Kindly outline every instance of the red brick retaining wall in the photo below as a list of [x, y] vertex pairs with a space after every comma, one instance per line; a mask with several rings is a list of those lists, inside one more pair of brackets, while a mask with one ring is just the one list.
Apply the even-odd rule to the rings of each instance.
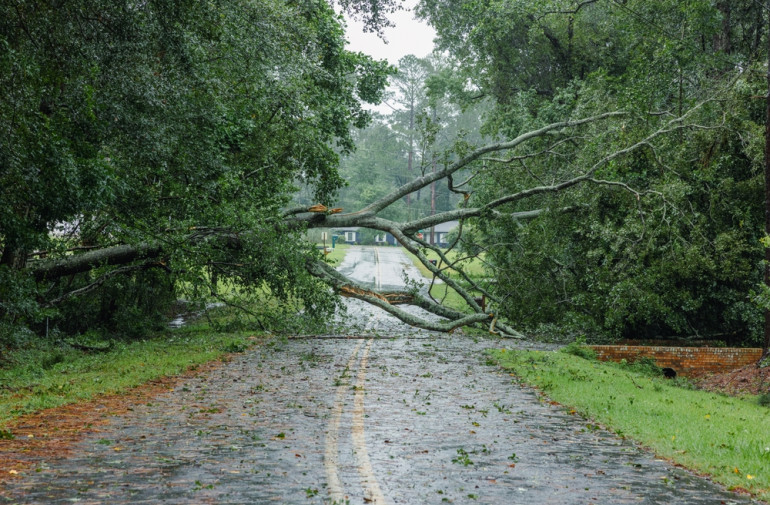
[[597, 353], [598, 358], [604, 361], [609, 360], [618, 362], [623, 359], [632, 362], [642, 357], [649, 357], [654, 359], [657, 365], [663, 368], [671, 368], [681, 375], [696, 375], [708, 372], [720, 372], [732, 370], [758, 361], [762, 353], [762, 349], [756, 348], [728, 348], [694, 347], [633, 346], [619, 345], [596, 345], [592, 347]]

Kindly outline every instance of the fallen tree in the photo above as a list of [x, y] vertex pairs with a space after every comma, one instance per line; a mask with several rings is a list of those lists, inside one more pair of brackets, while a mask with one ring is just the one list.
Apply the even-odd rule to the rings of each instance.
[[[481, 325], [498, 334], [517, 337], [522, 335], [509, 323], [497, 318], [493, 308], [501, 303], [500, 298], [473, 282], [447, 254], [461, 241], [463, 223], [476, 219], [524, 221], [548, 212], [569, 212], [569, 209], [543, 207], [543, 195], [557, 194], [585, 184], [615, 187], [638, 197], [642, 194], [623, 182], [598, 179], [597, 172], [606, 164], [640, 150], [651, 149], [655, 140], [684, 128], [696, 127], [687, 120], [702, 104], [680, 117], [671, 118], [647, 136], [609, 153], [603, 153], [582, 173], [573, 173], [547, 184], [524, 188], [514, 193], [507, 194], [481, 205], [475, 205], [468, 188], [453, 186], [454, 177], [461, 172], [468, 174], [484, 169], [491, 154], [513, 156], [529, 142], [538, 141], [556, 145], [575, 135], [576, 130], [590, 128], [607, 136], [619, 131], [618, 121], [628, 116], [622, 112], [610, 112], [576, 120], [556, 122], [522, 134], [511, 140], [482, 146], [459, 158], [441, 170], [418, 177], [358, 211], [349, 212], [319, 204], [286, 208], [277, 218], [266, 221], [261, 229], [231, 229], [224, 227], [195, 227], [180, 239], [117, 245], [51, 259], [29, 259], [26, 269], [37, 282], [54, 283], [60, 278], [97, 270], [102, 272], [86, 286], [41, 302], [47, 306], [53, 306], [96, 287], [107, 277], [129, 272], [135, 268], [147, 268], [161, 265], [172, 273], [175, 269], [173, 256], [181, 250], [203, 248], [206, 252], [198, 263], [223, 277], [240, 278], [240, 283], [249, 280], [239, 270], [248, 268], [250, 249], [246, 244], [267, 236], [315, 228], [364, 227], [392, 234], [402, 246], [415, 255], [431, 273], [434, 281], [438, 278], [464, 299], [468, 309], [462, 311], [444, 306], [439, 300], [417, 290], [383, 291], [361, 285], [339, 273], [309, 248], [305, 248], [304, 269], [340, 295], [357, 298], [384, 310], [410, 325], [431, 330], [448, 331], [467, 325]], [[438, 181], [445, 181], [453, 191], [465, 195], [460, 208], [405, 222], [396, 222], [379, 216], [389, 205]], [[417, 232], [428, 227], [459, 219], [461, 231], [446, 251], [418, 237]], [[417, 306], [441, 319], [423, 318], [398, 307], [405, 304]], [[537, 206], [525, 210], [510, 210], [511, 205], [532, 200]], [[440, 262], [433, 264], [424, 253], [430, 249], [439, 255]], [[480, 293], [489, 299], [492, 306], [482, 307], [477, 298]], [[219, 260], [212, 258], [212, 254], [220, 255]]]

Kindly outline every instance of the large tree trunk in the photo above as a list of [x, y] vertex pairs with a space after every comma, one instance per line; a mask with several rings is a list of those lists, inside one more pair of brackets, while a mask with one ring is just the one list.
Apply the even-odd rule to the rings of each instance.
[[714, 36], [714, 42], [713, 46], [716, 51], [722, 51], [728, 54], [732, 52], [732, 31], [731, 8], [731, 2], [728, 0], [717, 2], [716, 8], [722, 13], [722, 28], [720, 32]]
[[[770, 236], [770, 65], [767, 70], [767, 92], [765, 116], [765, 234]], [[765, 340], [762, 346], [762, 358], [758, 361], [761, 363], [766, 362], [770, 356], [767, 355], [770, 351], [770, 309], [765, 309]], [[770, 287], [770, 247], [765, 247], [765, 286]], [[770, 64], [770, 19], [768, 19], [767, 54], [768, 63]], [[767, 7], [769, 13], [770, 11], [770, 0], [767, 0]]]
[[68, 275], [86, 272], [102, 265], [124, 265], [140, 259], [157, 258], [161, 253], [162, 249], [158, 245], [148, 244], [140, 244], [138, 245], [122, 245], [104, 248], [74, 256], [70, 256], [59, 259], [41, 262], [32, 269], [33, 275], [37, 281], [56, 279]]

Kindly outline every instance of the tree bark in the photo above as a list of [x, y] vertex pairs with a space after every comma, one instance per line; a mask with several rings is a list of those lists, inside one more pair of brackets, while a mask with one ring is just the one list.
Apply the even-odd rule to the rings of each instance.
[[[765, 235], [770, 235], [770, 66], [767, 67], [767, 96], [765, 100]], [[762, 356], [759, 361], [760, 364], [768, 360], [770, 352], [770, 309], [765, 309], [765, 340], [762, 346]], [[765, 247], [765, 286], [770, 287], [770, 247]], [[768, 19], [767, 56], [769, 66], [770, 64], [770, 19]], [[767, 0], [766, 7], [770, 13], [770, 0]]]
[[162, 250], [160, 246], [153, 244], [139, 244], [137, 245], [122, 245], [104, 248], [77, 255], [41, 262], [32, 268], [32, 274], [37, 281], [52, 280], [65, 276], [86, 272], [103, 265], [124, 265], [142, 259], [156, 258], [161, 255]]

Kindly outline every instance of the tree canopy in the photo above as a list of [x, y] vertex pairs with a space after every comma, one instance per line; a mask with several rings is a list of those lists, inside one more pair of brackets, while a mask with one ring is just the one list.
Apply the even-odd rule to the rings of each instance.
[[[505, 333], [559, 331], [607, 340], [623, 337], [686, 337], [747, 344], [760, 342], [762, 311], [768, 297], [762, 290], [764, 110], [768, 13], [757, 2], [602, 0], [421, 0], [417, 12], [437, 29], [440, 56], [403, 58], [392, 81], [397, 87], [393, 113], [372, 119], [361, 103], [381, 101], [392, 67], [344, 48], [344, 26], [332, 7], [323, 1], [116, 2], [77, 0], [69, 2], [7, 2], [0, 7], [0, 83], [8, 91], [0, 100], [4, 144], [0, 144], [0, 320], [6, 330], [25, 326], [39, 331], [44, 316], [71, 333], [97, 323], [115, 331], [133, 314], [157, 313], [182, 294], [219, 297], [218, 282], [233, 282], [239, 294], [262, 290], [309, 316], [328, 314], [335, 306], [329, 290], [368, 301], [417, 326], [443, 330], [479, 323]], [[361, 286], [335, 271], [303, 236], [305, 229], [348, 226], [389, 232], [467, 303], [464, 311], [420, 291], [384, 292]], [[489, 273], [482, 282], [468, 277], [454, 258], [418, 236], [420, 229], [455, 220], [461, 221], [450, 248], [483, 258]], [[341, 4], [378, 31], [395, 2], [346, 2]], [[421, 318], [399, 308], [403, 302], [419, 306], [444, 319]], [[442, 259], [436, 266], [427, 259], [430, 249]]]
[[[127, 243], [144, 249], [126, 277], [162, 267], [197, 282], [204, 268], [234, 276], [248, 286], [266, 282], [279, 297], [317, 292], [303, 266], [305, 249], [296, 247], [297, 235], [281, 226], [279, 218], [299, 183], [312, 187], [317, 201], [327, 202], [342, 182], [336, 170], [339, 155], [353, 148], [352, 128], [366, 125], [369, 113], [360, 104], [379, 101], [389, 70], [388, 64], [345, 50], [342, 20], [324, 1], [193, 2], [121, 2], [86, 0], [71, 2], [5, 2], [0, 9], [0, 81], [5, 93], [0, 102], [4, 142], [0, 148], [0, 235], [3, 320], [39, 318], [34, 309], [61, 302], [74, 292], [70, 270], [40, 270], [39, 257], [72, 259], [79, 253]], [[105, 268], [73, 282], [81, 289], [113, 275]], [[46, 287], [28, 285], [27, 266]], [[86, 269], [93, 268], [111, 260], [97, 257]], [[237, 252], [226, 240], [238, 236]], [[29, 298], [40, 297], [42, 304], [28, 304]]]
[[[565, 117], [580, 117], [614, 109], [627, 114], [621, 122], [604, 124], [583, 134], [544, 138], [505, 158], [492, 159], [474, 186], [480, 202], [494, 201], [504, 194], [594, 170], [594, 179], [605, 181], [536, 201], [544, 211], [528, 223], [482, 219], [483, 234], [474, 238], [490, 251], [490, 263], [500, 275], [493, 290], [506, 300], [503, 310], [523, 327], [566, 330], [606, 338], [682, 337], [754, 344], [761, 342], [762, 305], [754, 302], [761, 283], [764, 116], [764, 41], [767, 14], [758, 2], [506, 1], [422, 0], [419, 12], [437, 28], [440, 47], [457, 56], [457, 78], [468, 82], [457, 96], [466, 102], [492, 96], [497, 108], [485, 126], [488, 133], [506, 138]], [[511, 207], [515, 211], [532, 210], [533, 201]]]

